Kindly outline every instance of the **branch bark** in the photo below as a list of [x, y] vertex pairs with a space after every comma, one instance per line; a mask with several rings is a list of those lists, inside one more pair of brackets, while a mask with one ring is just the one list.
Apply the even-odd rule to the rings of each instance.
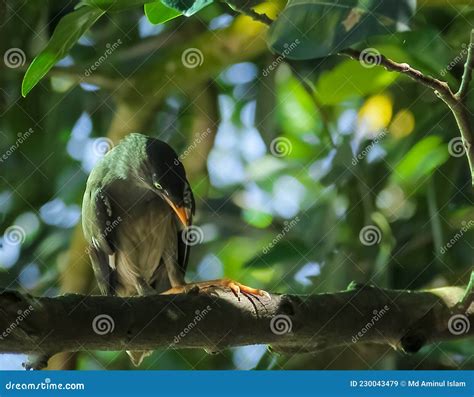
[[218, 351], [227, 347], [255, 344], [270, 344], [274, 350], [286, 353], [303, 353], [356, 343], [375, 343], [388, 345], [406, 352], [415, 352], [428, 343], [457, 338], [474, 336], [474, 303], [462, 304], [465, 290], [459, 287], [448, 287], [423, 291], [404, 291], [381, 289], [369, 286], [357, 286], [342, 292], [305, 296], [272, 294], [270, 299], [250, 299], [243, 297], [239, 302], [230, 291], [217, 289], [211, 294], [195, 292], [181, 295], [161, 295], [125, 298], [101, 296], [66, 295], [52, 298], [31, 296], [8, 290], [0, 294], [1, 315], [0, 320], [0, 352], [36, 354], [46, 357], [61, 351], [104, 350], [147, 350], [162, 347], [185, 348], [204, 348], [209, 351]]

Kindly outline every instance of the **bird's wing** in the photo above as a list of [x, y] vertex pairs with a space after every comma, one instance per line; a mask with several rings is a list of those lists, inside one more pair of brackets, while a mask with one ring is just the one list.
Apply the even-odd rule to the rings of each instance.
[[[184, 275], [187, 268], [190, 252], [191, 245], [186, 244], [187, 239], [186, 234], [186, 230], [178, 231], [178, 238], [177, 249], [178, 263]], [[187, 181], [186, 186], [184, 201], [185, 207], [189, 209], [190, 214], [189, 219], [189, 224], [191, 227], [193, 217], [195, 210], [195, 202], [194, 197], [192, 191], [188, 182]]]
[[106, 194], [102, 189], [95, 189], [89, 192], [86, 191], [83, 207], [83, 222], [84, 234], [89, 243], [88, 251], [97, 281], [102, 294], [109, 295], [114, 295], [116, 289], [115, 250], [113, 241], [114, 230], [120, 221], [120, 217], [114, 217], [110, 200]]

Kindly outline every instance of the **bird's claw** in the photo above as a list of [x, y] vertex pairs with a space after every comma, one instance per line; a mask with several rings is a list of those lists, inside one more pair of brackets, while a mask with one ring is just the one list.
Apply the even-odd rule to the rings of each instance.
[[189, 284], [182, 286], [172, 288], [169, 290], [162, 293], [163, 294], [198, 293], [202, 291], [207, 292], [206, 290], [211, 290], [217, 288], [229, 288], [236, 298], [240, 301], [242, 296], [246, 296], [247, 298], [254, 297], [258, 299], [258, 297], [263, 297], [267, 300], [271, 300], [270, 294], [266, 291], [250, 287], [229, 279], [222, 279], [218, 280], [214, 280]]

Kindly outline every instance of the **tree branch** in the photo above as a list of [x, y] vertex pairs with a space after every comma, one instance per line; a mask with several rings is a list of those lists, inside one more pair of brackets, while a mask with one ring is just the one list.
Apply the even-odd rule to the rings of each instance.
[[443, 100], [452, 112], [454, 116], [461, 134], [462, 141], [470, 169], [471, 175], [471, 182], [474, 187], [474, 134], [471, 115], [466, 105], [467, 95], [472, 77], [472, 71], [474, 64], [474, 29], [471, 33], [466, 62], [464, 66], [464, 70], [459, 90], [456, 94], [450, 89], [449, 85], [445, 82], [424, 74], [406, 63], [398, 63], [390, 59], [379, 53], [368, 57], [364, 57], [364, 53], [360, 51], [352, 49], [343, 50], [340, 53], [360, 62], [371, 63], [385, 67], [387, 70], [397, 72], [406, 75], [417, 82], [433, 90], [435, 94]]
[[461, 287], [448, 287], [424, 291], [402, 291], [363, 286], [336, 293], [305, 296], [272, 294], [270, 300], [262, 298], [258, 300], [243, 297], [239, 302], [230, 291], [217, 289], [212, 294], [196, 293], [125, 298], [101, 296], [66, 295], [53, 298], [45, 297], [34, 297], [11, 291], [0, 293], [1, 314], [0, 319], [0, 352], [36, 354], [46, 357], [61, 351], [104, 350], [147, 350], [162, 347], [185, 348], [201, 348], [216, 351], [232, 346], [256, 344], [270, 344], [274, 350], [286, 353], [301, 353], [357, 343], [375, 343], [388, 345], [406, 352], [415, 352], [428, 343], [474, 335], [474, 303], [468, 307], [458, 304], [466, 293]]
[[264, 13], [260, 13], [256, 12], [253, 8], [254, 6], [258, 5], [258, 2], [246, 0], [222, 0], [226, 3], [234, 10], [248, 16], [257, 21], [269, 26], [274, 21]]
[[472, 73], [474, 58], [474, 53], [473, 49], [474, 41], [474, 28], [471, 32], [470, 41], [468, 48], [465, 65], [464, 66], [464, 70], [459, 90], [455, 95], [457, 99], [461, 100], [461, 101], [465, 100], [472, 77]]

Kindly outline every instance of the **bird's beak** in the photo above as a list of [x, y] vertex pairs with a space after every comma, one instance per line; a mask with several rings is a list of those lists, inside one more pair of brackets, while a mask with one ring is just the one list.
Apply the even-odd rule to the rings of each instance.
[[185, 227], [189, 227], [189, 220], [188, 211], [183, 207], [179, 207], [174, 204], [166, 195], [163, 195], [163, 198], [172, 209], [175, 213], [181, 222]]

